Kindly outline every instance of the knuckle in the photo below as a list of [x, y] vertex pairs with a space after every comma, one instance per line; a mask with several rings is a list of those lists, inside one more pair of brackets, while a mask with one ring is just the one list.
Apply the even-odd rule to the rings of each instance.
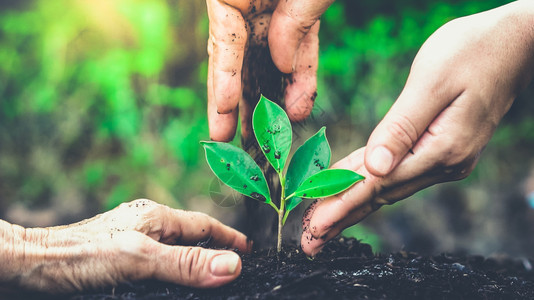
[[123, 203], [119, 206], [125, 208], [141, 208], [143, 209], [153, 207], [158, 205], [160, 205], [155, 202], [151, 200], [147, 199], [144, 199], [140, 198], [142, 199], [138, 199], [128, 202]]
[[159, 204], [151, 200], [145, 199], [138, 199], [130, 202], [121, 204], [120, 208], [123, 213], [123, 217], [121, 222], [123, 229], [132, 229], [141, 233], [147, 234], [155, 239], [161, 230], [162, 225], [161, 222], [168, 207]]
[[464, 165], [458, 165], [442, 169], [442, 180], [439, 181], [445, 181], [443, 182], [451, 181], [455, 181], [464, 179], [469, 176], [472, 171], [474, 167], [475, 166], [471, 167], [468, 163]]
[[388, 123], [386, 130], [389, 134], [393, 140], [400, 144], [407, 149], [411, 149], [415, 144], [419, 136], [417, 130], [415, 126], [409, 118], [405, 116], [400, 116]]
[[218, 46], [227, 47], [233, 46], [238, 47], [244, 47], [247, 42], [248, 38], [248, 34], [247, 29], [245, 24], [245, 20], [240, 13], [230, 13], [219, 19], [221, 27], [210, 30], [210, 37], [216, 47]]
[[317, 19], [309, 18], [305, 18], [304, 15], [298, 14], [289, 14], [289, 17], [295, 21], [298, 26], [297, 29], [303, 34], [307, 34], [310, 30], [313, 25], [317, 22]]
[[152, 215], [163, 210], [164, 208], [165, 207], [153, 201], [146, 199], [138, 199], [131, 202], [131, 206], [129, 207], [133, 208], [141, 214], [141, 215], [146, 216]]
[[397, 202], [402, 199], [396, 198], [388, 197], [387, 193], [391, 190], [389, 189], [391, 188], [384, 186], [380, 189], [382, 189], [382, 193], [377, 193], [375, 197], [374, 196], [370, 202], [370, 203], [372, 211], [375, 211], [381, 208], [382, 206], [387, 205], [391, 205]]
[[183, 213], [190, 216], [192, 219], [199, 220], [215, 220], [207, 214], [202, 212], [194, 211], [179, 210]]
[[283, 14], [286, 19], [291, 23], [297, 26], [293, 27], [298, 31], [303, 35], [304, 35], [310, 30], [312, 26], [316, 23], [317, 19], [313, 19], [307, 18], [304, 16], [305, 15], [292, 13], [292, 10], [288, 10], [286, 11], [282, 11]]
[[198, 224], [203, 224], [203, 230], [204, 228], [206, 232], [212, 232], [213, 228], [219, 225], [223, 225], [219, 221], [204, 213], [200, 212], [189, 212], [187, 213], [192, 213], [193, 218], [195, 219]]
[[150, 258], [155, 250], [149, 238], [142, 234], [132, 232], [134, 233], [122, 234], [118, 234], [114, 240], [115, 248], [108, 250], [112, 252], [110, 256], [112, 257], [115, 262], [115, 267], [122, 280], [136, 280], [150, 277], [155, 273], [155, 268]]
[[445, 180], [448, 181], [460, 180], [466, 178], [471, 173], [475, 166], [480, 152], [465, 143], [459, 141], [459, 139], [447, 139], [442, 142], [440, 149], [441, 149], [439, 155], [440, 159], [437, 163], [440, 171]]
[[371, 197], [370, 204], [371, 210], [375, 211], [379, 209], [385, 205], [391, 205], [403, 199], [403, 197], [399, 197], [398, 193], [402, 191], [405, 187], [400, 187], [391, 184], [391, 182], [384, 181], [380, 180], [374, 188], [373, 196]]
[[192, 284], [198, 281], [200, 276], [200, 272], [202, 267], [206, 261], [206, 257], [203, 253], [201, 248], [195, 247], [185, 247], [180, 251], [178, 253], [178, 260], [179, 262], [181, 279], [185, 282]]
[[467, 157], [466, 148], [461, 146], [459, 143], [452, 139], [448, 139], [447, 141], [443, 143], [442, 149], [440, 155], [441, 153], [441, 158], [440, 162], [442, 167], [449, 168], [454, 167], [460, 165]]
[[449, 167], [444, 169], [443, 171], [450, 181], [459, 180], [463, 179], [469, 176], [473, 170], [476, 164], [477, 158], [475, 157], [468, 157]]

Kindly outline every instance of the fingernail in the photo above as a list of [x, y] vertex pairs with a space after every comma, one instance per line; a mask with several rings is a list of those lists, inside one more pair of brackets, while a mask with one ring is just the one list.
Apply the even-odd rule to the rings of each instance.
[[230, 253], [226, 254], [215, 256], [212, 260], [210, 267], [211, 269], [211, 273], [216, 276], [225, 276], [234, 274], [237, 268], [239, 260], [239, 256], [234, 253]]
[[388, 173], [392, 167], [393, 163], [393, 156], [391, 152], [386, 148], [382, 146], [377, 146], [373, 151], [370, 156], [369, 164], [373, 168], [378, 172], [384, 175]]

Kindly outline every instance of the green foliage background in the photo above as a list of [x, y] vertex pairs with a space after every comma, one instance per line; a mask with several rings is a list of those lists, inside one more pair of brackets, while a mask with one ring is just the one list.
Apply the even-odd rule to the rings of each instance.
[[[70, 207], [68, 203], [77, 203], [76, 208], [48, 222], [66, 222], [114, 207], [122, 202], [144, 197], [176, 207], [191, 208], [214, 212], [221, 210], [209, 201], [209, 185], [213, 179], [204, 160], [199, 141], [208, 138], [206, 114], [206, 44], [208, 24], [204, 2], [180, 0], [99, 0], [87, 1], [59, 0], [7, 1], [0, 1], [0, 201], [4, 218], [10, 218], [9, 208], [16, 204], [31, 208]], [[366, 138], [389, 108], [402, 88], [412, 60], [419, 47], [432, 32], [451, 19], [489, 9], [510, 2], [499, 0], [477, 1], [473, 0], [439, 1], [406, 0], [402, 1], [341, 0], [334, 3], [322, 19], [317, 108], [321, 116], [309, 123], [317, 129], [326, 122], [336, 160], [365, 144]], [[490, 144], [491, 149], [469, 181], [454, 186], [459, 189], [482, 182], [490, 186], [513, 182], [515, 176], [526, 176], [529, 164], [509, 158], [514, 153], [514, 159], [529, 158], [529, 150], [534, 143], [534, 122], [531, 117], [533, 101], [518, 101]], [[388, 215], [386, 210], [378, 219]]]

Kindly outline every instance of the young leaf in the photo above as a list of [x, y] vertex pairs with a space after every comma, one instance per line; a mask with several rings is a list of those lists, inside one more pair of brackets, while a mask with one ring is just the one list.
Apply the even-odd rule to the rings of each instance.
[[302, 202], [304, 200], [300, 197], [294, 196], [287, 200], [286, 207], [286, 213], [288, 213]]
[[328, 169], [319, 172], [309, 177], [299, 186], [295, 192], [295, 196], [305, 198], [318, 198], [331, 196], [339, 193], [345, 190], [357, 182], [364, 179], [364, 177], [351, 170], [341, 169]]
[[227, 143], [215, 142], [201, 142], [205, 150], [207, 162], [214, 174], [224, 183], [238, 192], [257, 200], [267, 203], [271, 202], [269, 190], [266, 180], [259, 166], [254, 161], [250, 155], [243, 150], [237, 147]]
[[291, 210], [292, 210], [297, 206], [304, 200], [300, 197], [299, 197], [294, 196], [287, 200], [285, 213], [283, 218], [283, 222], [282, 224], [284, 225], [289, 214]]
[[262, 95], [253, 113], [252, 123], [254, 133], [262, 151], [269, 162], [278, 173], [282, 172], [290, 150], [291, 145], [292, 133], [291, 125], [288, 116], [280, 106], [269, 100]]
[[[325, 134], [325, 127], [322, 127], [318, 132], [307, 140], [304, 144], [300, 146], [294, 154], [289, 164], [286, 176], [286, 183], [285, 187], [286, 195], [291, 195], [302, 183], [305, 179], [330, 166], [331, 150]], [[300, 197], [291, 197], [286, 204], [286, 211], [290, 211], [303, 201]]]

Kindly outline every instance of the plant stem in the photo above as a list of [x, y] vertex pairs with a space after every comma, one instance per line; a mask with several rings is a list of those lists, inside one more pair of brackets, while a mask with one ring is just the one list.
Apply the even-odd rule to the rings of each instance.
[[276, 205], [270, 200], [268, 200], [272, 202], [268, 202], [269, 205], [274, 208], [274, 209], [278, 214], [279, 210], [277, 206], [276, 208]]
[[277, 252], [280, 253], [282, 249], [282, 233], [283, 221], [285, 213], [285, 178], [280, 174], [279, 174], [281, 186], [281, 191], [280, 204], [278, 212], [278, 233], [277, 248]]
[[285, 214], [283, 218], [282, 225], [285, 225], [285, 223], [289, 213], [290, 212], [286, 210]]

